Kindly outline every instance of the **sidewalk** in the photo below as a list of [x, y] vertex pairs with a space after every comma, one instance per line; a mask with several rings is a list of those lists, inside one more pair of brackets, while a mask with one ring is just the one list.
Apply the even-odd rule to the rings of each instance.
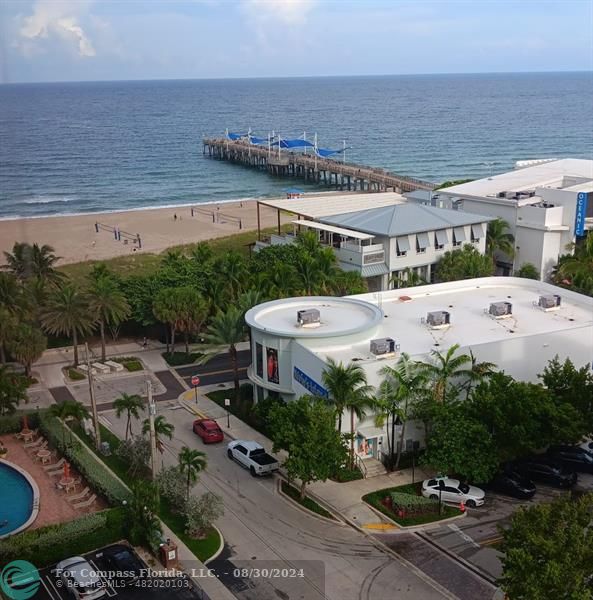
[[[366, 494], [380, 489], [412, 483], [412, 469], [405, 469], [400, 471], [379, 476], [345, 483], [339, 483], [328, 480], [324, 482], [315, 482], [307, 487], [308, 494], [355, 526], [371, 529], [389, 529], [394, 527], [393, 523], [370, 508], [360, 499]], [[230, 428], [227, 423], [227, 411], [205, 396], [211, 391], [222, 389], [217, 385], [201, 387], [197, 408], [193, 389], [180, 394], [179, 401], [199, 416], [215, 419], [221, 428], [230, 438], [256, 441], [264, 447], [267, 451], [271, 451], [273, 445], [272, 441], [233, 415], [228, 418]], [[426, 479], [426, 474], [419, 468], [415, 468], [415, 481]], [[287, 454], [281, 451], [277, 456], [281, 461]], [[232, 398], [233, 388], [229, 390], [229, 397]]]

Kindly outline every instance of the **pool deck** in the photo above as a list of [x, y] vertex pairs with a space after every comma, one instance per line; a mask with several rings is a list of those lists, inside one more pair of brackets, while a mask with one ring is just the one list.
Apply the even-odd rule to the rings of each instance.
[[97, 503], [91, 509], [78, 510], [69, 504], [64, 493], [58, 490], [55, 486], [57, 479], [49, 476], [43, 469], [41, 463], [35, 461], [31, 455], [32, 451], [28, 453], [21, 442], [10, 435], [4, 435], [0, 438], [8, 450], [8, 454], [5, 458], [8, 462], [13, 463], [28, 473], [36, 483], [39, 489], [39, 512], [37, 517], [28, 529], [35, 529], [47, 525], [70, 521], [88, 512], [94, 512], [104, 506]]

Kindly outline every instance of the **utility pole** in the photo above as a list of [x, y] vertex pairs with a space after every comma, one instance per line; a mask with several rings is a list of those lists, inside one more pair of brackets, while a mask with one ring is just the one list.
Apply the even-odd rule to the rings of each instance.
[[85, 350], [87, 362], [87, 373], [89, 385], [89, 390], [95, 433], [96, 450], [100, 450], [101, 444], [100, 428], [99, 424], [96, 400], [94, 392], [94, 383], [90, 358], [88, 343], [85, 342]]
[[149, 419], [150, 435], [151, 457], [152, 479], [155, 480], [157, 473], [157, 465], [155, 425], [156, 406], [153, 401], [152, 392], [152, 385], [150, 380], [147, 380], [147, 391], [148, 405]]

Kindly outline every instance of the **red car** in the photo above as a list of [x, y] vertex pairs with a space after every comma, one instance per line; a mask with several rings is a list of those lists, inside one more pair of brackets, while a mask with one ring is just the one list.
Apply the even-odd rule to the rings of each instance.
[[214, 443], [223, 441], [224, 436], [223, 432], [217, 423], [211, 419], [198, 419], [193, 422], [193, 431], [201, 438], [204, 443]]

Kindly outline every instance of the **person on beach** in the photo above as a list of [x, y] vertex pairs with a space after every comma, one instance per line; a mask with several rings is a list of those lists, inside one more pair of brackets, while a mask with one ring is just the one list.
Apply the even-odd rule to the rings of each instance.
[[177, 221], [177, 217], [176, 212], [173, 217], [174, 221]]

